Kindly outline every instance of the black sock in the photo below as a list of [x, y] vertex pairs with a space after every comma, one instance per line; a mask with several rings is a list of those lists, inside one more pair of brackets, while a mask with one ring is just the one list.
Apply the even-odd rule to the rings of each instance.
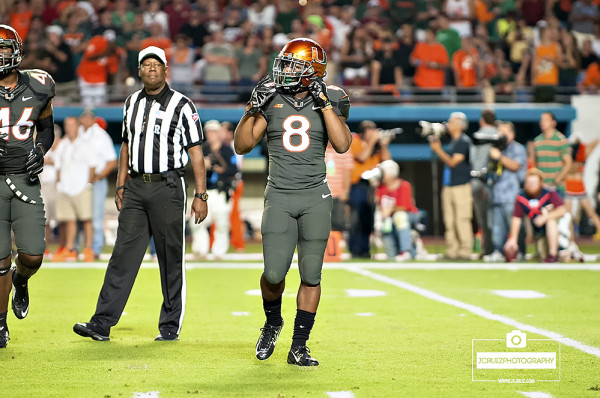
[[310, 333], [312, 328], [314, 324], [316, 313], [312, 313], [302, 310], [297, 310], [294, 327], [292, 346], [292, 348], [300, 346], [304, 346], [309, 338]]
[[14, 284], [18, 286], [24, 286], [26, 285], [29, 278], [27, 277], [25, 277], [20, 274], [15, 270], [12, 271], [15, 273], [14, 280]]
[[281, 312], [282, 298], [280, 297], [277, 299], [272, 301], [268, 301], [263, 298], [263, 307], [266, 317], [266, 323], [273, 326], [282, 326], [283, 320], [281, 316]]

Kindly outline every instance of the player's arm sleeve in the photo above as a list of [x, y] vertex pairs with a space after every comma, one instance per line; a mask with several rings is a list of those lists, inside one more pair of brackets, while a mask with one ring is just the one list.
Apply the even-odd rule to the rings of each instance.
[[182, 136], [184, 141], [184, 146], [188, 149], [194, 146], [199, 145], [203, 142], [204, 138], [203, 132], [195, 105], [190, 101], [182, 107], [181, 114], [181, 120], [184, 132]]
[[52, 105], [52, 99], [50, 99], [46, 105], [42, 110], [36, 122], [36, 145], [42, 147], [44, 154], [52, 147], [54, 140], [54, 123]]

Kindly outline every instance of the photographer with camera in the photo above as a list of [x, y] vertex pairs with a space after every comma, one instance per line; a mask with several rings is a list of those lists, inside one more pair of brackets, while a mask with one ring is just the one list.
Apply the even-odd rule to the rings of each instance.
[[379, 166], [381, 183], [376, 189], [376, 200], [382, 219], [381, 231], [385, 252], [388, 258], [402, 261], [413, 259], [416, 255], [416, 249], [412, 240], [411, 225], [417, 221], [418, 211], [414, 204], [411, 184], [399, 177], [400, 169], [397, 163], [393, 160], [385, 160]]
[[475, 215], [478, 227], [482, 234], [483, 239], [482, 252], [482, 256], [490, 255], [494, 249], [492, 239], [491, 228], [488, 219], [489, 202], [491, 191], [487, 179], [490, 163], [490, 152], [494, 145], [494, 140], [498, 135], [497, 129], [495, 125], [495, 114], [493, 110], [489, 109], [484, 109], [481, 113], [479, 130], [474, 133], [473, 145], [470, 150], [471, 165], [473, 170], [471, 183]]
[[472, 252], [473, 232], [471, 223], [472, 219], [472, 201], [470, 155], [471, 140], [464, 132], [468, 125], [466, 115], [461, 112], [453, 112], [448, 120], [447, 131], [451, 137], [451, 141], [448, 152], [443, 151], [439, 137], [436, 133], [429, 136], [431, 150], [436, 154], [445, 165], [443, 177], [442, 204], [445, 228], [445, 235], [447, 246], [446, 256], [451, 259], [469, 260]]
[[224, 144], [225, 132], [221, 127], [221, 123], [216, 120], [209, 120], [204, 125], [204, 131], [207, 140], [202, 146], [207, 177], [206, 178], [208, 201], [208, 213], [205, 219], [197, 225], [194, 219], [190, 217], [189, 224], [192, 236], [192, 250], [200, 259], [204, 259], [208, 255], [210, 244], [209, 229], [212, 223], [215, 223], [214, 240], [212, 247], [212, 254], [218, 259], [223, 257], [227, 252], [229, 247], [230, 231], [230, 215], [232, 207], [230, 198], [238, 169], [235, 153], [231, 147]]
[[498, 127], [498, 136], [504, 137], [506, 144], [504, 150], [494, 146], [490, 149], [489, 154], [491, 164], [495, 164], [496, 168], [491, 170], [495, 175], [491, 189], [492, 197], [490, 210], [488, 214], [488, 223], [492, 230], [493, 253], [482, 258], [487, 262], [497, 262], [504, 261], [503, 249], [510, 226], [516, 198], [518, 194], [525, 175], [527, 164], [527, 156], [525, 146], [515, 141], [515, 132], [513, 122], [499, 122]]
[[368, 119], [360, 123], [358, 134], [354, 134], [350, 150], [354, 159], [354, 167], [351, 177], [351, 186], [349, 199], [351, 211], [350, 217], [349, 248], [353, 258], [370, 258], [370, 235], [373, 231], [374, 225], [374, 200], [373, 189], [367, 180], [361, 177], [363, 172], [374, 169], [382, 161], [392, 159], [388, 146], [394, 136], [387, 134], [381, 134], [375, 123]]

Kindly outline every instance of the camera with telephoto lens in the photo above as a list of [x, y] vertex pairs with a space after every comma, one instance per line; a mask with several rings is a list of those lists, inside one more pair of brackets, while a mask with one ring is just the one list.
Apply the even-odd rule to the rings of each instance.
[[473, 134], [473, 145], [479, 145], [490, 144], [494, 147], [502, 151], [506, 149], [508, 144], [506, 136], [497, 133], [493, 134], [488, 134], [477, 132]]
[[379, 135], [380, 133], [380, 140], [384, 139], [389, 138], [392, 140], [396, 137], [396, 135], [402, 134], [403, 130], [404, 129], [397, 127], [399, 128], [385, 129], [378, 129]]
[[434, 123], [426, 121], [420, 120], [415, 130], [416, 133], [425, 138], [429, 138], [429, 139], [433, 138], [440, 139], [443, 134], [447, 133], [447, 127], [445, 123]]

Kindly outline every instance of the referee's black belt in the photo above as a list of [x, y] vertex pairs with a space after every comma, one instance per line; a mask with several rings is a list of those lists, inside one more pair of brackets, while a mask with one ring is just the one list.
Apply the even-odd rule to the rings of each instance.
[[166, 179], [162, 174], [158, 173], [152, 174], [140, 173], [132, 171], [130, 173], [130, 177], [143, 180], [146, 183], [160, 182]]

